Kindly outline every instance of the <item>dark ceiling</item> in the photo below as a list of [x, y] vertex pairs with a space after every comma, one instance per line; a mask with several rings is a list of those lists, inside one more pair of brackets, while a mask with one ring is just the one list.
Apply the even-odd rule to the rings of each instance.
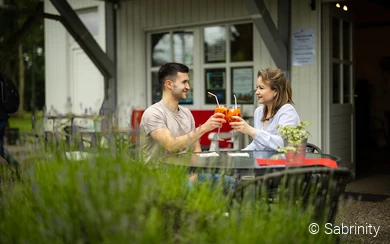
[[349, 11], [354, 15], [355, 19], [355, 23], [357, 28], [362, 28], [376, 26], [374, 27], [385, 26], [390, 26], [390, 0], [350, 0], [346, 1], [340, 2], [341, 5], [347, 5]]

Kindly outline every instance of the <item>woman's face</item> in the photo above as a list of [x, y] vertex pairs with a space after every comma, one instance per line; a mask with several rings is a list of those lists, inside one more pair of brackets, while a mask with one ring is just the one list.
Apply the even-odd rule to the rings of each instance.
[[267, 105], [272, 105], [274, 98], [275, 100], [276, 94], [276, 90], [272, 90], [269, 84], [268, 84], [263, 81], [261, 76], [259, 76], [257, 80], [257, 88], [255, 94], [257, 95], [259, 104], [263, 104], [269, 106]]

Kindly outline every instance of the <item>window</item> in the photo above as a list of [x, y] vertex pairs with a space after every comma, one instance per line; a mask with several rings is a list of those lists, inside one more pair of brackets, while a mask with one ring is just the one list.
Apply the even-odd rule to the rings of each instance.
[[[253, 68], [251, 67], [235, 67], [237, 68], [232, 68], [231, 76], [232, 76], [231, 80], [232, 86], [232, 92], [236, 97], [238, 105], [239, 104], [252, 104], [254, 95], [253, 92]], [[231, 98], [233, 102], [234, 100], [233, 94]]]
[[87, 9], [79, 11], [77, 11], [77, 13], [79, 17], [82, 22], [86, 27], [93, 37], [94, 36], [99, 36], [99, 19], [98, 12], [97, 8], [90, 8], [92, 9]]
[[209, 103], [215, 104], [215, 101], [216, 102], [214, 97], [208, 95], [207, 91], [209, 91], [216, 95], [220, 103], [225, 104], [226, 102], [226, 71], [223, 67], [223, 69], [207, 69], [205, 70], [206, 92], [206, 97], [205, 99], [206, 103], [211, 104]]
[[253, 28], [251, 24], [242, 24], [238, 25], [231, 25], [230, 28], [230, 38], [231, 46], [230, 44], [231, 56], [231, 62], [252, 61], [253, 61]]
[[191, 89], [188, 95], [188, 99], [181, 101], [180, 104], [189, 104], [199, 108], [209, 105], [215, 105], [215, 98], [209, 96], [207, 92], [209, 91], [217, 95], [220, 103], [229, 104], [234, 103], [234, 99], [233, 94], [236, 95], [238, 104], [253, 104], [253, 89], [254, 85], [253, 72], [253, 23], [240, 23], [238, 24], [229, 24], [210, 26], [201, 26], [187, 30], [175, 30], [150, 33], [150, 49], [148, 61], [149, 65], [149, 76], [152, 80], [151, 89], [151, 102], [154, 103], [160, 101], [162, 94], [161, 88], [158, 82], [157, 73], [159, 68], [164, 64], [168, 62], [178, 62], [187, 65], [190, 69], [190, 81]]
[[353, 64], [351, 46], [352, 48], [352, 42], [351, 33], [352, 28], [351, 23], [345, 21], [339, 18], [333, 17], [332, 22], [333, 50], [332, 67], [333, 65], [332, 94], [332, 100], [333, 104], [347, 104], [352, 103], [353, 99], [352, 94], [352, 77], [353, 69], [352, 71]]
[[192, 31], [175, 31], [173, 32], [168, 32], [152, 34], [151, 37], [151, 66], [152, 92], [152, 103], [155, 103], [161, 100], [162, 94], [162, 89], [158, 81], [158, 69], [164, 64], [168, 62], [175, 62], [182, 63], [186, 65], [190, 68], [190, 73], [189, 73], [191, 89], [187, 94], [187, 99], [180, 101], [180, 104], [193, 104], [193, 89], [194, 89], [192, 80], [193, 76], [193, 72], [194, 48], [194, 35]]
[[204, 28], [204, 50], [205, 48], [204, 57], [205, 63], [222, 63], [226, 61], [226, 28], [223, 26], [215, 26], [213, 27], [208, 27]]
[[204, 61], [203, 66], [205, 77], [205, 104], [215, 104], [215, 97], [210, 97], [207, 92], [211, 92], [217, 95], [220, 103], [226, 103], [234, 104], [234, 94], [239, 104], [253, 104], [253, 98], [253, 26], [250, 22], [243, 24], [239, 24], [205, 27], [203, 32], [204, 36], [203, 40], [204, 50]]

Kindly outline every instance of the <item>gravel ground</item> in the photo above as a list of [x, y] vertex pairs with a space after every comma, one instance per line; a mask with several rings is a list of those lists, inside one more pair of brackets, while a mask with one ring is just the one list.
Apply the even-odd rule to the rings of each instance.
[[367, 226], [371, 225], [377, 228], [380, 226], [377, 236], [375, 238], [375, 231], [371, 228], [371, 234], [364, 233], [354, 234], [356, 233], [340, 235], [340, 243], [390, 243], [390, 195], [388, 198], [382, 201], [373, 202], [367, 201], [363, 201], [352, 199], [345, 199], [340, 202], [338, 213], [336, 219], [335, 224], [339, 226], [343, 225], [352, 226]]

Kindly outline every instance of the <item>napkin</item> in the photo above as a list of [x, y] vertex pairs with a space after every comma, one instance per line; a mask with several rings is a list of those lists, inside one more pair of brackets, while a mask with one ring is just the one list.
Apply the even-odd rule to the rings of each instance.
[[65, 152], [66, 158], [70, 160], [77, 161], [84, 160], [88, 158], [88, 157], [92, 155], [86, 152], [78, 151], [73, 151], [71, 152]]
[[215, 152], [212, 152], [208, 153], [203, 153], [197, 155], [200, 157], [214, 157], [219, 156], [219, 154]]
[[336, 168], [338, 167], [337, 163], [333, 160], [328, 158], [308, 159], [307, 159], [303, 162], [288, 162], [284, 159], [276, 159], [278, 160], [271, 159], [267, 159], [257, 158], [256, 160], [259, 166], [275, 166], [279, 165], [290, 166], [314, 166], [318, 165], [319, 166], [323, 166], [331, 168]]
[[228, 153], [229, 156], [234, 157], [248, 157], [250, 156], [249, 153], [243, 152], [240, 152], [236, 153]]

